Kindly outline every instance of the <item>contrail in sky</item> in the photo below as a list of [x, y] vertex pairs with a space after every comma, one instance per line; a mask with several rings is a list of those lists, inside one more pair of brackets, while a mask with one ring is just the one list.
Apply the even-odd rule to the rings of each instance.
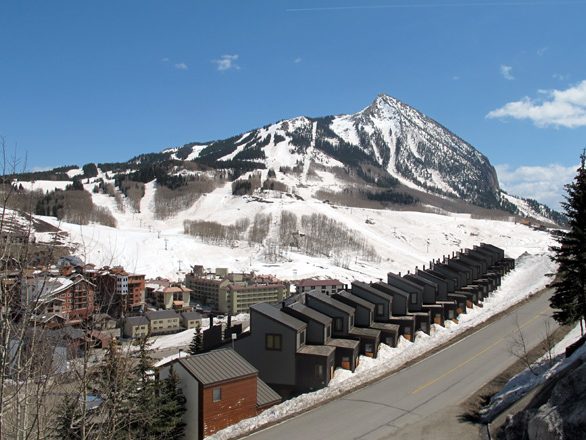
[[362, 5], [342, 6], [320, 7], [296, 8], [288, 8], [285, 12], [302, 12], [325, 11], [363, 10], [374, 9], [396, 9], [419, 8], [447, 8], [451, 7], [498, 6], [533, 6], [546, 5], [550, 6], [565, 5], [577, 5], [586, 3], [584, 0], [568, 1], [550, 1], [544, 0], [542, 1], [529, 1], [525, 2], [503, 1], [476, 2], [448, 3], [436, 2], [438, 3], [413, 3], [395, 4], [373, 5]]

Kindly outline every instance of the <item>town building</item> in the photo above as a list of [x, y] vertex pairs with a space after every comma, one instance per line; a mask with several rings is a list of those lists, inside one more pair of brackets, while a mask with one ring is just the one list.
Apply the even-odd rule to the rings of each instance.
[[231, 349], [218, 349], [207, 353], [184, 357], [159, 368], [159, 378], [164, 379], [168, 377], [172, 368], [179, 379], [181, 388], [186, 400], [186, 412], [183, 419], [186, 424], [185, 439], [201, 439], [242, 420], [256, 415], [281, 401], [280, 396], [258, 377], [258, 370], [248, 362]]
[[315, 279], [301, 279], [303, 280], [296, 281], [292, 283], [295, 287], [295, 293], [298, 294], [305, 293], [311, 291], [315, 291], [326, 294], [330, 295], [338, 292], [345, 289], [345, 285], [339, 281], [335, 279], [325, 279], [321, 280]]
[[94, 303], [95, 285], [86, 279], [83, 275], [75, 273], [67, 277], [63, 276], [52, 276], [45, 274], [39, 274], [23, 280], [21, 284], [20, 307], [30, 308], [33, 304], [35, 319], [43, 323], [53, 322], [57, 321], [61, 324], [73, 324], [85, 321], [94, 311]]
[[162, 310], [158, 311], [153, 311], [145, 313], [145, 316], [149, 323], [149, 331], [151, 336], [174, 333], [182, 330], [180, 321], [181, 317], [180, 314], [172, 310]]
[[322, 345], [306, 345], [306, 337], [308, 325], [304, 322], [284, 312], [277, 307], [264, 303], [260, 303], [250, 307], [250, 332], [244, 333], [234, 342], [236, 351], [258, 369], [260, 377], [284, 397], [294, 393], [305, 392], [322, 388], [327, 385], [333, 376], [335, 363], [335, 347]]
[[288, 296], [289, 288], [287, 284], [272, 276], [258, 275], [251, 273], [227, 273], [227, 269], [219, 268], [213, 273], [203, 274], [200, 266], [195, 266], [199, 269], [188, 274], [185, 278], [185, 285], [192, 290], [192, 297], [193, 301], [203, 306], [207, 306], [220, 313], [229, 314], [247, 313], [251, 305], [261, 303], [278, 304]]

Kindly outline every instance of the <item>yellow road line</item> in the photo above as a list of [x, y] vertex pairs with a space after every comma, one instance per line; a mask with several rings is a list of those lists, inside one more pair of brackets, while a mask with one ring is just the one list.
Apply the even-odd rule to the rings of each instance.
[[[411, 393], [412, 395], [418, 393], [424, 389], [436, 383], [451, 374], [455, 371], [461, 368], [475, 359], [488, 351], [509, 337], [509, 335], [502, 337], [485, 348], [446, 372], [434, 379], [422, 385], [416, 389]], [[538, 318], [545, 312], [550, 308], [548, 307], [542, 311], [537, 314], [519, 327], [519, 331], [525, 327]]]

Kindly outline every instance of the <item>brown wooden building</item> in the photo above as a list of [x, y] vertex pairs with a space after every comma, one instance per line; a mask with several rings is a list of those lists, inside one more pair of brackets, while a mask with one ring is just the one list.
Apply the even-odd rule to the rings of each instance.
[[184, 416], [186, 425], [185, 439], [201, 439], [244, 419], [255, 416], [261, 411], [281, 401], [280, 396], [258, 378], [258, 370], [234, 351], [230, 349], [220, 349], [211, 352], [183, 358], [161, 368], [158, 376], [163, 379], [168, 376], [171, 364], [180, 380], [182, 390], [187, 400], [187, 410]]

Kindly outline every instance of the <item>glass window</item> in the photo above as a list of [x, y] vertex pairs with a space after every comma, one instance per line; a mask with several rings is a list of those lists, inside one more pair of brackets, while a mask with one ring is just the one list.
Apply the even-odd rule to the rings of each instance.
[[215, 387], [217, 388], [213, 388], [213, 402], [216, 402], [221, 401], [221, 387]]
[[280, 351], [282, 347], [282, 343], [281, 336], [280, 334], [266, 334], [266, 349], [269, 350], [278, 350]]
[[316, 378], [322, 379], [324, 375], [324, 370], [323, 365], [319, 364], [317, 365], [315, 365], [315, 372]]
[[341, 317], [335, 317], [334, 320], [334, 330], [337, 331], [343, 331], [343, 321]]
[[305, 342], [305, 333], [303, 330], [300, 334], [300, 344], [304, 344]]
[[377, 316], [383, 316], [384, 312], [384, 305], [382, 304], [377, 304], [376, 307], [376, 312]]
[[417, 304], [417, 295], [412, 293], [410, 296], [410, 300], [411, 304]]

